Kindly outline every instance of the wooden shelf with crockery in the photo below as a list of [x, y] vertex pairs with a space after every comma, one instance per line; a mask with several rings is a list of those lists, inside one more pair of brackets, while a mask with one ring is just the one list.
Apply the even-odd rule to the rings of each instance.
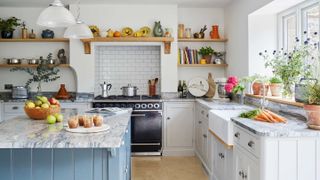
[[178, 67], [192, 67], [190, 68], [197, 67], [228, 67], [228, 64], [178, 64]]
[[[35, 64], [36, 65], [32, 64], [0, 64], [0, 67], [10, 67], [8, 68], [17, 67], [28, 67], [33, 68], [31, 67], [36, 67], [39, 65]], [[56, 67], [65, 67], [67, 68], [71, 66], [68, 64], [61, 64]]]
[[177, 42], [226, 42], [229, 40], [227, 39], [223, 39], [225, 38], [219, 39], [209, 39], [207, 38], [203, 39], [187, 38], [181, 38], [177, 40], [179, 41]]
[[65, 38], [51, 38], [53, 39], [46, 38], [48, 39], [43, 38], [29, 39], [20, 39], [16, 38], [10, 39], [1, 39], [0, 37], [0, 42], [67, 42], [65, 43], [69, 42], [69, 39]]

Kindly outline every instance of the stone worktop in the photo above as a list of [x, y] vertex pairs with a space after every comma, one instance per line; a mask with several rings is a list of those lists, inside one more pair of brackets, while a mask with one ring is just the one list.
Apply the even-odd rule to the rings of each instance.
[[67, 121], [65, 117], [65, 123], [58, 123], [51, 125], [47, 124], [45, 120], [32, 120], [25, 116], [20, 116], [10, 120], [0, 123], [0, 148], [117, 148], [121, 146], [124, 135], [130, 122], [131, 109], [125, 109], [121, 112], [110, 116], [104, 117], [104, 123], [110, 126], [109, 130], [104, 132], [84, 134], [73, 133], [65, 131]]
[[[281, 137], [285, 138], [294, 137], [320, 137], [320, 131], [314, 130], [308, 128], [306, 123], [306, 119], [301, 117], [300, 115], [291, 115], [277, 112], [277, 114], [281, 115], [289, 121], [286, 124], [282, 123], [271, 123], [261, 122], [249, 119], [236, 117], [232, 118], [232, 121], [237, 125], [259, 136], [270, 137], [281, 138]], [[239, 109], [239, 110], [243, 109], [248, 110], [254, 108], [258, 108], [254, 106], [242, 105], [237, 103], [224, 101], [214, 100], [196, 99], [196, 101], [202, 105], [210, 109], [219, 110], [226, 110]], [[281, 111], [280, 109], [277, 111]]]

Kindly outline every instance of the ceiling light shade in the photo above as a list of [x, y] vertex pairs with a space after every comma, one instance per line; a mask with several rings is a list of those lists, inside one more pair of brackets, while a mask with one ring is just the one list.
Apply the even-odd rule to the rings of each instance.
[[54, 0], [54, 2], [50, 4], [50, 6], [42, 11], [39, 17], [38, 16], [37, 24], [41, 26], [52, 28], [65, 27], [67, 27], [76, 23], [75, 19], [71, 12], [67, 9], [64, 6], [61, 2], [60, 0]]
[[91, 31], [87, 25], [82, 22], [83, 21], [78, 20], [76, 24], [73, 25], [68, 27], [65, 32], [64, 34], [64, 38], [75, 39], [80, 39], [93, 38], [93, 35]]

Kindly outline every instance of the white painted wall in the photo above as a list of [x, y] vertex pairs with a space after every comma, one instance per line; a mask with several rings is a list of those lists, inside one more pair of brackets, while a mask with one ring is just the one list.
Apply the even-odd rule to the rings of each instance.
[[[69, 47], [67, 43], [0, 43], [0, 63], [5, 63], [4, 58], [38, 58], [41, 56], [46, 57], [50, 52], [54, 54], [54, 58], [57, 58], [56, 55], [59, 49], [65, 48], [67, 55], [69, 51]], [[38, 16], [43, 9], [43, 7], [0, 7], [0, 18], [6, 18], [14, 16], [25, 21], [29, 30], [33, 29], [39, 38], [43, 29], [46, 29], [36, 25], [36, 21]], [[68, 90], [71, 91], [76, 91], [76, 87], [74, 71], [68, 68], [62, 68], [59, 74], [61, 77], [60, 79], [51, 83], [47, 83], [43, 85], [43, 91], [58, 91], [59, 87], [61, 83], [65, 83]], [[10, 72], [8, 68], [0, 68], [0, 91], [4, 91], [4, 84], [24, 85], [27, 80], [30, 76], [26, 76], [26, 73], [22, 72]], [[55, 29], [55, 37], [62, 37], [64, 29]], [[20, 28], [16, 28], [18, 29], [14, 32], [14, 37], [19, 38], [20, 36]], [[36, 91], [35, 84], [31, 86], [31, 91]]]
[[225, 33], [229, 40], [226, 47], [227, 54], [227, 60], [229, 64], [228, 75], [235, 75], [240, 77], [250, 75], [249, 66], [249, 34], [248, 15], [265, 5], [273, 0], [236, 0], [238, 1], [233, 1], [229, 5], [225, 10]]
[[[224, 8], [178, 8], [178, 24], [184, 24], [186, 28], [191, 28], [192, 33], [199, 32], [201, 28], [206, 24], [208, 29], [205, 33], [205, 38], [210, 38], [210, 31], [212, 30], [211, 26], [216, 24], [220, 26], [219, 27], [220, 37], [224, 37]], [[207, 78], [209, 72], [211, 72], [214, 77], [226, 77], [226, 68], [197, 68], [179, 67], [178, 70], [178, 80], [185, 80], [189, 81], [191, 79], [195, 77], [202, 77]], [[192, 49], [199, 49], [204, 46], [211, 46], [214, 50], [219, 51], [225, 51], [225, 43], [197, 43], [179, 42], [179, 48], [185, 48], [186, 46]]]
[[[89, 24], [97, 25], [101, 31], [105, 31], [110, 28], [117, 30], [120, 30], [124, 27], [128, 26], [136, 30], [143, 26], [149, 26], [153, 29], [154, 21], [160, 20], [164, 28], [167, 27], [172, 28], [173, 36], [176, 40], [177, 28], [177, 5], [89, 5], [85, 5], [81, 5], [81, 19]], [[71, 64], [77, 72], [85, 72], [77, 74], [77, 80], [86, 83], [78, 83], [78, 92], [94, 92], [94, 48], [92, 54], [88, 55], [83, 54], [83, 46], [81, 42], [77, 40], [72, 40], [70, 46], [70, 50]], [[177, 45], [176, 41], [171, 44], [171, 54], [164, 54], [163, 48], [163, 44], [161, 43], [162, 48], [161, 53], [161, 92], [176, 92], [177, 72], [176, 60], [177, 58]], [[70, 6], [71, 11], [75, 13], [77, 8], [72, 3]], [[133, 43], [122, 43], [126, 45]], [[107, 45], [111, 43], [103, 43]], [[152, 45], [157, 45], [153, 43]]]

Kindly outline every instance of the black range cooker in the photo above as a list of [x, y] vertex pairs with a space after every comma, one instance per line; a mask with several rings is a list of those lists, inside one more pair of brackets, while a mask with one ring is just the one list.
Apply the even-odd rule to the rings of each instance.
[[143, 95], [139, 96], [135, 96], [131, 97], [123, 96], [109, 96], [105, 98], [97, 96], [93, 102], [93, 107], [96, 108], [118, 107], [121, 108], [132, 108], [133, 110], [131, 117], [131, 147], [133, 155], [161, 155], [162, 151], [162, 104], [160, 96], [150, 96]]

